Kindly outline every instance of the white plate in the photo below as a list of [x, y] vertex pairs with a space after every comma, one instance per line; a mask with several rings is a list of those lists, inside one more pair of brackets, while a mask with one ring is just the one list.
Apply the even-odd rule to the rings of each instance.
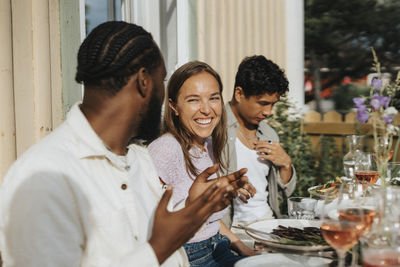
[[[321, 222], [316, 220], [310, 220], [288, 219], [274, 219], [272, 220], [266, 220], [260, 221], [246, 225], [250, 228], [253, 228], [261, 231], [270, 233], [276, 228], [280, 225], [287, 227], [294, 227], [302, 229], [305, 227], [320, 227]], [[279, 242], [272, 239], [266, 235], [249, 231], [246, 231], [246, 233], [256, 240], [268, 246], [275, 248], [292, 250], [301, 251], [312, 251], [323, 250], [331, 247], [328, 245], [292, 245], [279, 243]]]
[[271, 267], [317, 267], [328, 266], [333, 261], [325, 258], [317, 257], [312, 257], [299, 255], [289, 254], [283, 254], [269, 253], [271, 254], [266, 254], [248, 257], [237, 262], [234, 266], [237, 267], [262, 267], [266, 266]]

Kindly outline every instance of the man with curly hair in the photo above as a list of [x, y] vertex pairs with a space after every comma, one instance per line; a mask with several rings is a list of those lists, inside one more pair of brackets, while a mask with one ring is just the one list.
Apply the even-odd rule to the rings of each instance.
[[256, 187], [257, 192], [247, 205], [243, 205], [235, 199], [232, 206], [231, 218], [234, 222], [246, 222], [263, 219], [280, 218], [279, 200], [292, 194], [296, 184], [296, 174], [289, 155], [285, 151], [279, 143], [279, 138], [275, 130], [268, 125], [264, 118], [270, 116], [274, 105], [288, 90], [288, 82], [282, 70], [273, 62], [260, 55], [245, 58], [239, 66], [236, 76], [233, 95], [231, 100], [226, 106], [228, 134], [228, 140], [225, 150], [225, 154], [228, 158], [228, 170], [235, 170], [245, 166], [248, 170], [249, 181]]

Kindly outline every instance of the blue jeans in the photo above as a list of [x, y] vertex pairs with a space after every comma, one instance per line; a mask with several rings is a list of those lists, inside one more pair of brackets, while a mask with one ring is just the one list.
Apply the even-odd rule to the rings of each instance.
[[237, 256], [231, 252], [230, 247], [230, 240], [226, 236], [222, 235], [218, 232], [217, 234], [210, 238], [203, 241], [192, 243], [188, 243], [184, 245], [185, 250], [187, 254], [191, 267], [202, 267], [233, 266], [236, 262], [245, 257], [246, 256]]

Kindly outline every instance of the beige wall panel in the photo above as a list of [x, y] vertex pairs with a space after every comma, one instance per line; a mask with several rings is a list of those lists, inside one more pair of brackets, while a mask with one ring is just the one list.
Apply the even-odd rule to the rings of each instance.
[[15, 112], [16, 142], [17, 156], [21, 155], [26, 149], [50, 132], [52, 128], [52, 108], [50, 51], [49, 9], [49, 4], [48, 0], [40, 0], [32, 1], [16, 0], [12, 2], [13, 26], [14, 84]]
[[62, 93], [62, 86], [61, 63], [61, 49], [60, 45], [61, 41], [60, 28], [60, 5], [59, 0], [49, 0], [49, 32], [51, 41], [50, 44], [51, 77], [51, 94], [52, 100], [51, 104], [52, 110], [52, 129], [56, 128], [63, 120]]
[[52, 130], [52, 109], [51, 105], [52, 101], [51, 90], [51, 80], [50, 41], [49, 8], [48, 0], [35, 0], [32, 10], [33, 43], [33, 55], [32, 62], [34, 70], [34, 93], [35, 119], [34, 132], [36, 140], [37, 141], [47, 135]]
[[7, 170], [16, 157], [15, 140], [14, 109], [13, 78], [12, 46], [11, 0], [2, 1], [0, 3], [0, 38], [2, 41], [0, 52], [0, 184]]
[[199, 60], [207, 62], [220, 73], [224, 86], [224, 91], [223, 96], [225, 101], [230, 100], [232, 95], [236, 70], [241, 60], [246, 56], [250, 56], [256, 54], [262, 54], [271, 59], [284, 68], [285, 60], [285, 3], [281, 0], [212, 0], [203, 0], [197, 1], [198, 19], [197, 23], [198, 31], [198, 54]]
[[252, 16], [252, 21], [254, 29], [255, 34], [254, 34], [252, 42], [253, 44], [253, 48], [256, 54], [259, 54], [261, 51], [261, 40], [260, 36], [264, 35], [263, 34], [263, 32], [261, 30], [261, 24], [263, 23], [260, 23], [261, 18], [260, 13], [261, 15], [261, 1], [259, 0], [254, 0], [253, 2], [255, 7], [257, 7], [254, 12]]
[[276, 61], [280, 66], [282, 68], [286, 69], [286, 19], [285, 2], [287, 1], [278, 1], [278, 9], [276, 21], [278, 31], [276, 33], [275, 37], [279, 39], [278, 44], [278, 50], [277, 54], [279, 55]]
[[35, 142], [36, 138], [34, 128], [35, 123], [34, 88], [34, 73], [32, 61], [33, 57], [33, 50], [32, 13], [32, 1], [17, 0], [12, 1], [13, 23], [13, 49], [14, 71], [14, 88], [15, 110], [15, 120], [16, 129], [17, 155], [19, 155]]

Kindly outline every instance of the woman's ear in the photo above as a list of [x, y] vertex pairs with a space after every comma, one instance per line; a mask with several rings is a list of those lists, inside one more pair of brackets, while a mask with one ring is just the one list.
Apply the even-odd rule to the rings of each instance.
[[175, 106], [175, 105], [170, 98], [169, 98], [168, 102], [169, 106], [174, 112], [176, 116], [179, 116], [179, 113]]
[[140, 95], [144, 98], [150, 93], [151, 93], [151, 89], [152, 83], [151, 76], [147, 70], [148, 69], [141, 67], [137, 73], [136, 80], [137, 89]]
[[240, 103], [242, 98], [244, 97], [244, 93], [242, 88], [239, 85], [237, 88], [236, 86], [234, 93], [234, 97], [236, 102]]

